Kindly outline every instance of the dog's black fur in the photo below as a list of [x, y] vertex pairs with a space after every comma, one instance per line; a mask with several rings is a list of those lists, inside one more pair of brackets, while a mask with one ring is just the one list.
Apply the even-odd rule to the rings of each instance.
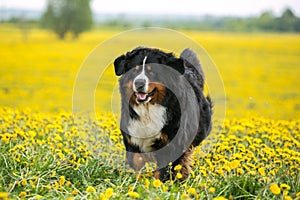
[[[120, 125], [124, 143], [127, 152], [126, 159], [130, 166], [136, 169], [140, 169], [144, 165], [146, 161], [156, 161], [159, 168], [155, 176], [161, 180], [165, 181], [176, 175], [173, 168], [179, 164], [182, 166], [181, 173], [183, 176], [182, 181], [189, 175], [193, 148], [199, 145], [207, 136], [210, 133], [211, 127], [212, 106], [211, 99], [203, 94], [204, 82], [204, 77], [202, 69], [195, 53], [189, 49], [185, 49], [181, 54], [179, 58], [170, 53], [166, 53], [157, 49], [143, 47], [139, 47], [119, 57], [114, 62], [116, 76], [122, 76], [119, 80], [120, 90], [122, 100], [121, 121]], [[149, 145], [145, 148], [138, 142], [133, 142], [135, 136], [128, 130], [130, 126], [135, 126], [129, 123], [142, 121], [144, 116], [138, 114], [138, 109], [143, 106], [149, 110], [152, 105], [159, 105], [159, 108], [165, 108], [165, 114], [159, 137], [154, 138]], [[151, 96], [150, 101], [146, 103], [136, 101], [138, 97], [138, 92], [133, 90], [134, 81], [140, 72], [140, 68], [144, 64], [143, 69], [147, 66], [150, 69], [144, 72], [149, 80], [149, 91], [141, 94]], [[183, 153], [175, 160], [169, 159], [175, 151]], [[156, 151], [170, 145], [169, 150], [165, 153], [156, 153]], [[166, 73], [167, 66], [176, 71], [176, 73]], [[172, 162], [171, 177], [168, 168], [168, 162]], [[183, 79], [187, 80], [187, 82], [192, 89], [187, 89]], [[149, 153], [153, 152], [152, 156], [144, 156], [144, 153]], [[181, 133], [183, 135], [174, 140], [176, 135]], [[177, 88], [175, 92], [167, 85]], [[198, 112], [193, 114], [193, 106]], [[147, 63], [143, 63], [144, 58]], [[192, 114], [188, 113], [190, 109]], [[200, 109], [196, 109], [197, 105]], [[155, 122], [156, 119], [151, 119]]]

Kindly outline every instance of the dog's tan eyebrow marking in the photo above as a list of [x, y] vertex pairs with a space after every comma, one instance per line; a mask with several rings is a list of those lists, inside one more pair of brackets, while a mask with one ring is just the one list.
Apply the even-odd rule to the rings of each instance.
[[139, 70], [139, 65], [136, 65], [135, 70]]
[[149, 71], [153, 68], [149, 65], [147, 65], [146, 69]]

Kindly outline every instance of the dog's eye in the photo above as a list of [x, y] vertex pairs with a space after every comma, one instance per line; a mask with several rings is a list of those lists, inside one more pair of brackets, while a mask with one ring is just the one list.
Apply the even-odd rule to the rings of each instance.
[[148, 65], [147, 67], [146, 65], [146, 69], [147, 73], [151, 75], [152, 76], [156, 75], [155, 74], [152, 69], [152, 67]]

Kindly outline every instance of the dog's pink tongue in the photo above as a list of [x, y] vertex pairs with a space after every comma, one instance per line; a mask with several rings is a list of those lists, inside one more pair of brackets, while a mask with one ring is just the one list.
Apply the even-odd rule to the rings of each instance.
[[147, 94], [139, 93], [137, 93], [137, 95], [138, 99], [143, 100], [145, 100], [147, 98]]

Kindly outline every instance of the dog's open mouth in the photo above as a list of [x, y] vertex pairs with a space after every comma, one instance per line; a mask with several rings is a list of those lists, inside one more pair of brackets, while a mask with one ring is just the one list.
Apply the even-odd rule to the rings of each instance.
[[135, 93], [136, 97], [137, 104], [138, 103], [146, 103], [150, 101], [152, 96], [154, 96], [156, 89], [155, 87], [151, 92], [148, 93], [138, 92]]

